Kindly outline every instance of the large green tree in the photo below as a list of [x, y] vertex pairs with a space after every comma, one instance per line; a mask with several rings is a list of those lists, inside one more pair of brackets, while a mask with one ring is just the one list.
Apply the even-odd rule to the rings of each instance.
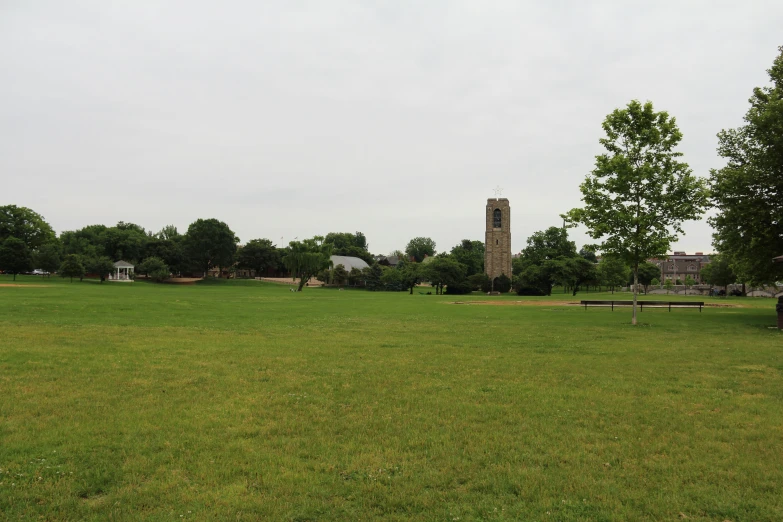
[[185, 236], [184, 248], [188, 261], [206, 276], [210, 269], [214, 267], [228, 267], [233, 264], [239, 240], [227, 224], [212, 217], [211, 219], [198, 219], [190, 225]]
[[444, 286], [459, 284], [466, 280], [467, 267], [450, 257], [435, 257], [432, 261], [422, 266], [422, 274], [423, 278], [429, 281], [435, 289], [437, 294], [442, 294]]
[[627, 272], [626, 275], [629, 279], [629, 286], [635, 282], [642, 286], [645, 294], [648, 292], [648, 287], [652, 284], [653, 280], [661, 276], [661, 269], [656, 265], [647, 261], [646, 261], [639, 264], [636, 280], [634, 280], [634, 274], [631, 272]]
[[576, 296], [578, 291], [582, 288], [583, 285], [589, 285], [598, 279], [597, 264], [580, 255], [575, 257], [567, 258], [563, 283], [567, 284], [572, 289], [572, 295]]
[[712, 286], [720, 286], [727, 287], [731, 284], [736, 283], [737, 277], [732, 268], [730, 256], [719, 254], [710, 256], [710, 262], [703, 267], [700, 274], [702, 281]]
[[19, 207], [15, 205], [0, 206], [0, 243], [9, 237], [14, 237], [22, 241], [30, 252], [34, 252], [41, 246], [54, 240], [55, 236], [54, 232], [51, 227], [44, 219], [41, 215], [30, 209], [25, 207]]
[[403, 260], [397, 268], [401, 274], [401, 279], [405, 287], [409, 289], [409, 293], [413, 295], [413, 289], [422, 281], [423, 273], [422, 264]]
[[13, 274], [13, 279], [16, 280], [16, 275], [27, 271], [31, 269], [33, 260], [30, 250], [23, 240], [15, 237], [6, 237], [0, 244], [0, 269]]
[[324, 244], [323, 237], [317, 236], [313, 238], [300, 241], [293, 241], [289, 243], [289, 249], [283, 260], [283, 264], [291, 273], [294, 279], [298, 278], [299, 282], [298, 291], [301, 291], [306, 283], [313, 277], [323, 270], [330, 268], [331, 244]]
[[276, 268], [279, 262], [280, 254], [270, 239], [254, 239], [247, 242], [247, 244], [239, 248], [237, 256], [237, 262], [239, 267], [244, 269], [253, 270], [260, 275], [269, 268]]
[[450, 255], [458, 262], [466, 266], [467, 272], [467, 276], [471, 276], [475, 274], [484, 272], [484, 262], [485, 246], [482, 241], [463, 239], [460, 243], [452, 248]]
[[710, 180], [713, 202], [719, 213], [709, 221], [715, 230], [713, 243], [719, 251], [730, 259], [736, 273], [741, 274], [746, 281], [755, 285], [783, 280], [783, 263], [772, 263], [772, 258], [783, 255], [783, 45], [768, 72], [771, 85], [755, 88], [749, 101], [750, 107], [744, 118], [745, 124], [739, 128], [720, 131], [718, 152], [726, 161], [726, 167], [712, 171]]
[[103, 283], [106, 279], [114, 270], [114, 263], [109, 257], [101, 256], [100, 257], [88, 259], [85, 267], [86, 271], [96, 275], [100, 278], [100, 282]]
[[575, 282], [574, 278], [577, 267], [570, 261], [579, 257], [574, 242], [569, 240], [567, 229], [559, 227], [551, 227], [545, 230], [533, 233], [527, 240], [527, 246], [522, 250], [521, 255], [512, 261], [512, 270], [517, 279], [519, 288], [526, 288], [535, 289], [543, 295], [551, 295], [553, 286], [559, 283], [566, 285]]
[[75, 254], [68, 254], [65, 258], [58, 271], [59, 275], [64, 278], [69, 277], [71, 282], [73, 281], [73, 277], [77, 277], [81, 278], [85, 273], [85, 268], [79, 256]]
[[[619, 256], [630, 266], [634, 274], [634, 281], [638, 284], [638, 268], [646, 259], [664, 256], [673, 242], [683, 233], [682, 222], [699, 219], [707, 204], [706, 182], [693, 176], [688, 165], [678, 159], [683, 155], [675, 149], [683, 137], [674, 118], [664, 111], [656, 112], [651, 102], [641, 103], [635, 100], [623, 109], [617, 109], [607, 116], [602, 125], [607, 136], [599, 141], [607, 151], [597, 156], [595, 168], [580, 186], [584, 207], [571, 210], [568, 216], [573, 222], [584, 224], [592, 238], [602, 240], [599, 246], [602, 252]], [[637, 284], [634, 284], [632, 324], [637, 324]]]
[[431, 257], [435, 255], [436, 242], [432, 239], [427, 237], [417, 237], [410, 240], [406, 247], [405, 252], [406, 255], [414, 258], [416, 262], [421, 262], [426, 257]]
[[358, 231], [354, 233], [338, 233], [332, 232], [327, 234], [324, 238], [324, 244], [331, 244], [332, 255], [350, 256], [359, 258], [371, 265], [375, 260], [368, 250], [367, 240], [363, 233]]
[[157, 282], [160, 282], [166, 279], [170, 276], [170, 269], [163, 259], [153, 256], [146, 259], [136, 267], [136, 271], [145, 275], [149, 278]]
[[43, 245], [36, 250], [33, 255], [33, 260], [35, 267], [45, 270], [50, 274], [58, 269], [62, 260], [62, 245], [59, 240], [54, 240]]
[[613, 294], [616, 287], [622, 286], [626, 283], [630, 270], [621, 256], [611, 255], [607, 255], [602, 257], [598, 265], [598, 273], [600, 283], [611, 288]]

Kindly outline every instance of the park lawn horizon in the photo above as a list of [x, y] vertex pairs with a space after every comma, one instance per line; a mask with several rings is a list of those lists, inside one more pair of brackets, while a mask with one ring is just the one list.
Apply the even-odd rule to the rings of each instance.
[[[783, 357], [783, 335], [775, 328], [774, 299], [648, 295], [649, 300], [698, 300], [729, 306], [674, 310], [644, 310], [638, 327], [630, 326], [630, 310], [587, 309], [562, 304], [583, 299], [629, 299], [630, 293], [553, 294], [547, 297], [431, 295], [310, 288], [291, 294], [287, 286], [250, 281], [212, 281], [189, 286], [84, 282], [18, 276], [15, 286], [0, 286], [0, 513], [9, 519], [37, 517], [53, 520], [151, 519], [324, 520], [656, 520], [686, 517], [690, 520], [783, 520]], [[502, 302], [510, 306], [484, 306], [481, 301]], [[0, 276], [0, 285], [12, 284], [10, 276]]]

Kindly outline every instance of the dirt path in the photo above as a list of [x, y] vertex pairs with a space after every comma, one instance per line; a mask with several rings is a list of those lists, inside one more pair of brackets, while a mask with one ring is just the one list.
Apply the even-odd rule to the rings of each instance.
[[33, 287], [37, 288], [50, 287], [53, 285], [37, 284], [22, 284], [10, 283], [8, 284], [0, 284], [0, 287], [11, 287], [28, 288]]

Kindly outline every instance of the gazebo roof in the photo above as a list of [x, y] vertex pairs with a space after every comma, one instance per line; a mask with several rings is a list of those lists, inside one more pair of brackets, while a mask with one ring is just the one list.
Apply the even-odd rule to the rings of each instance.
[[134, 265], [131, 264], [122, 260], [120, 260], [116, 262], [115, 261], [114, 266], [116, 268], [134, 268]]

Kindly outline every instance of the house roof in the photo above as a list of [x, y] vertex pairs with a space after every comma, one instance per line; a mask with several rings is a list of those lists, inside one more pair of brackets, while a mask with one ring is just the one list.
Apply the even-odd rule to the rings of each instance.
[[360, 270], [369, 266], [365, 261], [359, 258], [350, 256], [342, 256], [333, 255], [329, 257], [334, 267], [338, 265], [342, 265], [349, 273], [352, 268], [356, 268]]
[[116, 268], [134, 268], [134, 265], [131, 264], [122, 260], [120, 260], [116, 262], [115, 261], [114, 266]]

